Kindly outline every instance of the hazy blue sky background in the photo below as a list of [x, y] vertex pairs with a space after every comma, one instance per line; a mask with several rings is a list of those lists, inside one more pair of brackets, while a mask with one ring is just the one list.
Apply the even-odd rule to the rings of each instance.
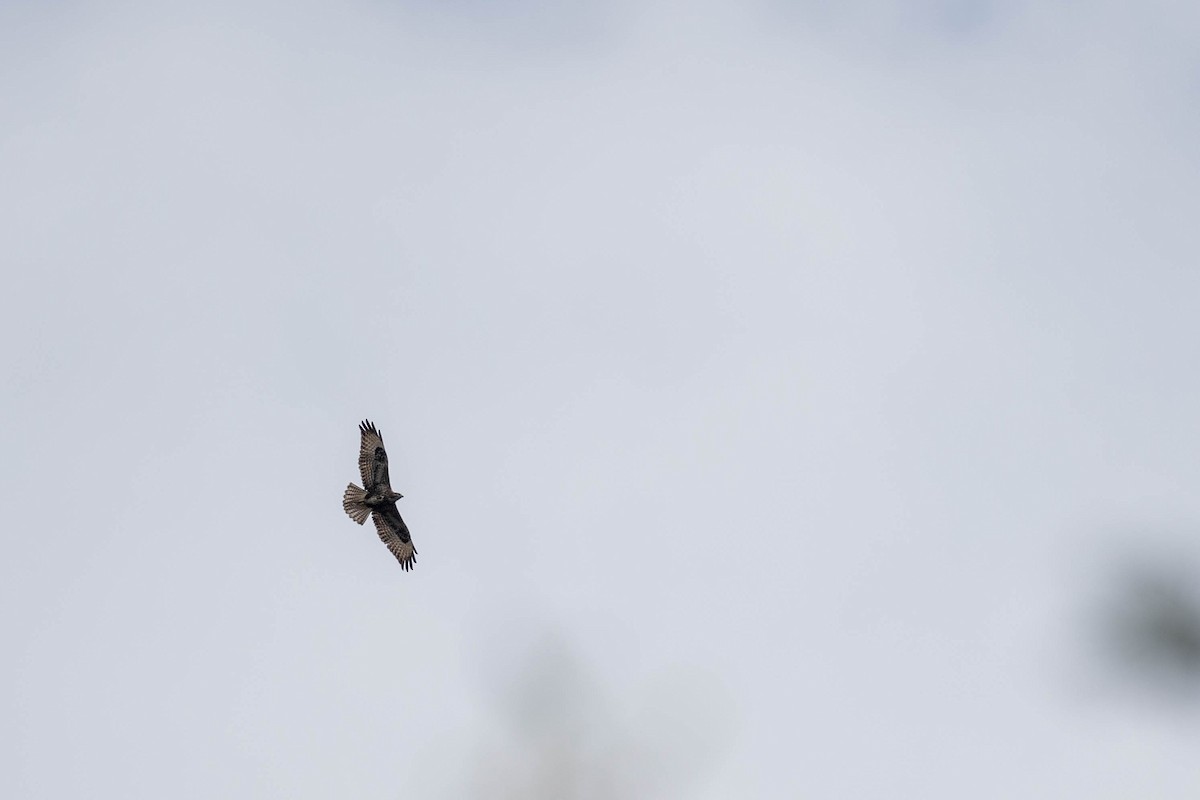
[[[0, 796], [21, 798], [116, 797], [1192, 798], [1200, 795], [1200, 729], [1195, 710], [1130, 697], [1091, 665], [1082, 622], [1112, 543], [1150, 535], [1181, 559], [1200, 556], [1200, 4], [1174, 2], [646, 2], [313, 2], [293, 3], [6, 3], [0, 6], [0, 364], [0, 506], [7, 550], [0, 572]], [[381, 426], [420, 557], [412, 575], [341, 511], [363, 416]]]

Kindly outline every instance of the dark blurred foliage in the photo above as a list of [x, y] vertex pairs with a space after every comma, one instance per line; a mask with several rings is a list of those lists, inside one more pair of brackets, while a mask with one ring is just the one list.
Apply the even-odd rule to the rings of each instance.
[[722, 693], [698, 680], [687, 670], [672, 671], [665, 680], [630, 698], [612, 696], [564, 636], [546, 630], [485, 666], [499, 727], [474, 760], [478, 766], [470, 780], [468, 795], [491, 800], [608, 800], [618, 798], [686, 797], [710, 773], [728, 737], [729, 716], [723, 712]]
[[1171, 703], [1194, 705], [1200, 700], [1200, 571], [1186, 548], [1155, 548], [1144, 545], [1140, 548], [1131, 548], [1110, 568], [1096, 618], [1097, 639], [1103, 659], [1124, 686]]

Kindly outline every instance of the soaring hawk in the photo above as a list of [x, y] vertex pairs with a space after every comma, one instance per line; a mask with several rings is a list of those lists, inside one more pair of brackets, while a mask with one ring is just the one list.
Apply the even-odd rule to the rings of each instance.
[[354, 521], [361, 525], [371, 515], [380, 538], [406, 571], [413, 568], [417, 552], [411, 540], [410, 533], [396, 506], [396, 501], [402, 498], [401, 494], [391, 489], [388, 471], [388, 461], [381, 434], [370, 421], [363, 421], [359, 427], [361, 436], [358, 464], [365, 489], [351, 483], [344, 492], [343, 508]]

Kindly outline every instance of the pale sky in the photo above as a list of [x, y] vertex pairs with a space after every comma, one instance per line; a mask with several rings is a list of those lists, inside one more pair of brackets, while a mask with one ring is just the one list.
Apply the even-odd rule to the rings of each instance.
[[[1174, 3], [849, 0], [845, 2], [419, 2], [62, 3], [0, 4], [0, 364], [0, 513], [9, 549], [0, 570], [0, 796], [15, 798], [943, 798], [1200, 797], [1200, 713], [1142, 701], [1096, 675], [1081, 624], [1106, 555], [1150, 534], [1200, 560], [1200, 5]], [[382, 429], [419, 562], [405, 574], [374, 535], [343, 515], [340, 494], [356, 475], [357, 423], [367, 417]]]

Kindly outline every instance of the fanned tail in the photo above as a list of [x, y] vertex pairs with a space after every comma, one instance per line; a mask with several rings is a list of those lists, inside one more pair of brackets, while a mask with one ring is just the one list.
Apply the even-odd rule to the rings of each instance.
[[360, 525], [364, 524], [372, 511], [365, 503], [366, 491], [351, 482], [345, 491], [343, 498], [343, 507], [349, 517]]

